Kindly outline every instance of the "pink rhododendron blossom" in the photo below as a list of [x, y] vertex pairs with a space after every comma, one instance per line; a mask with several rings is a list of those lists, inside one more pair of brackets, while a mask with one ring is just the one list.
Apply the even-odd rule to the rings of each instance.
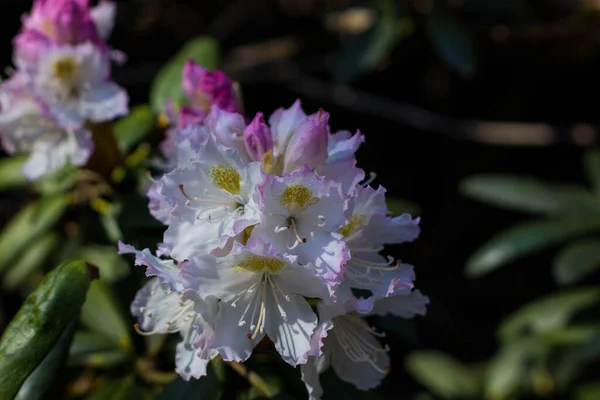
[[23, 16], [21, 32], [14, 39], [14, 61], [17, 69], [8, 80], [0, 84], [0, 135], [4, 148], [10, 153], [29, 153], [30, 157], [23, 167], [23, 172], [28, 179], [35, 180], [68, 164], [82, 166], [86, 164], [94, 148], [89, 124], [104, 122], [128, 114], [128, 95], [110, 79], [110, 66], [112, 55], [104, 39], [112, 29], [116, 10], [113, 2], [101, 1], [96, 8], [91, 8], [87, 0], [35, 0], [30, 14]]

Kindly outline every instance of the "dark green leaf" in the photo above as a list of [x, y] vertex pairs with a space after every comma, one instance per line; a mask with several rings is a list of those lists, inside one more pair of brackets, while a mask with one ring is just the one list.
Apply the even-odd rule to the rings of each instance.
[[101, 277], [103, 281], [112, 282], [121, 279], [129, 273], [129, 265], [118, 253], [115, 246], [110, 246], [90, 245], [82, 248], [76, 253], [76, 257], [84, 260], [93, 264], [99, 268]]
[[140, 142], [143, 138], [151, 132], [155, 124], [155, 117], [150, 105], [143, 104], [145, 105], [139, 105], [132, 108], [130, 114], [116, 122], [114, 126], [114, 134], [119, 148], [123, 153], [129, 150], [135, 145]]
[[596, 360], [600, 358], [600, 334], [597, 334], [586, 343], [580, 346], [576, 350], [576, 355], [577, 359], [581, 362], [588, 362]]
[[580, 310], [592, 305], [600, 300], [600, 287], [590, 287], [588, 288], [580, 288], [571, 291], [554, 294], [535, 301], [526, 305], [504, 320], [499, 326], [498, 335], [503, 341], [508, 341], [528, 332], [535, 334], [539, 334], [553, 331], [565, 328], [571, 316]]
[[77, 320], [73, 319], [69, 325], [64, 331], [50, 352], [26, 380], [21, 387], [14, 400], [33, 400], [44, 399], [46, 393], [52, 386], [55, 382], [61, 368], [66, 361], [70, 344], [77, 325]]
[[9, 222], [0, 235], [0, 271], [1, 272], [8, 267], [17, 259], [19, 255], [28, 250], [28, 246], [46, 232], [60, 219], [68, 204], [69, 197], [66, 195], [57, 195], [51, 197], [43, 198], [26, 206]]
[[600, 196], [600, 150], [596, 149], [592, 149], [587, 152], [584, 157], [584, 168], [589, 181], [594, 190], [596, 195]]
[[24, 381], [38, 366], [52, 349], [66, 328], [77, 316], [86, 296], [92, 274], [89, 266], [82, 261], [69, 261], [62, 264], [48, 274], [33, 293], [28, 296], [18, 313], [9, 324], [0, 342], [0, 399], [11, 399], [19, 390]]
[[188, 383], [179, 377], [165, 387], [163, 391], [157, 396], [157, 400], [169, 400], [173, 399], [184, 400], [195, 400], [199, 399], [208, 400], [218, 400], [221, 396], [221, 384], [219, 381], [211, 364], [208, 365], [207, 374], [199, 379], [191, 379]]
[[463, 195], [467, 196], [498, 207], [533, 213], [550, 214], [600, 214], [600, 202], [584, 188], [572, 186], [550, 185], [533, 178], [498, 175], [476, 175], [463, 180], [460, 189]]
[[69, 365], [73, 366], [78, 365], [85, 365], [99, 367], [106, 367], [126, 361], [130, 356], [129, 352], [125, 349], [121, 348], [113, 339], [98, 333], [86, 332], [77, 332], [72, 342], [69, 354]]
[[533, 360], [537, 360], [543, 358], [547, 353], [547, 348], [541, 343], [533, 338], [512, 341], [504, 344], [490, 362], [486, 376], [485, 383], [485, 388], [486, 398], [493, 400], [506, 399], [515, 394], [524, 383], [529, 378], [527, 373], [528, 369], [528, 364]]
[[573, 218], [571, 219], [560, 219], [526, 222], [508, 229], [495, 236], [476, 251], [468, 260], [466, 266], [466, 273], [471, 277], [478, 277], [490, 272], [518, 258], [590, 231], [600, 229], [600, 218]]
[[26, 280], [32, 272], [39, 268], [56, 246], [59, 240], [58, 235], [51, 232], [33, 242], [29, 248], [11, 268], [7, 273], [2, 282], [2, 288], [8, 291], [12, 291]]
[[596, 324], [592, 324], [590, 325], [582, 325], [568, 326], [554, 330], [546, 331], [540, 334], [538, 337], [544, 344], [551, 346], [567, 346], [580, 345], [584, 343], [588, 343], [594, 336], [600, 332], [600, 325]]
[[391, 212], [393, 216], [397, 216], [404, 213], [408, 213], [413, 217], [420, 214], [420, 207], [416, 204], [406, 200], [396, 198], [392, 198], [388, 197], [386, 200], [386, 204], [389, 211]]
[[26, 156], [12, 156], [0, 160], [0, 191], [22, 187], [26, 185], [27, 181], [21, 170], [28, 157]]
[[475, 375], [468, 368], [458, 361], [448, 355], [438, 351], [430, 350], [421, 350], [410, 353], [406, 359], [406, 367], [409, 373], [420, 383], [433, 393], [445, 399], [464, 398], [476, 397], [480, 389]]
[[133, 377], [127, 377], [122, 379], [109, 381], [104, 384], [91, 395], [85, 398], [87, 400], [128, 400], [136, 398], [137, 395]]
[[83, 306], [81, 316], [81, 320], [88, 330], [104, 336], [111, 339], [120, 349], [130, 350], [132, 346], [130, 335], [130, 331], [111, 291], [103, 281], [99, 280], [92, 283], [90, 287], [87, 300]]
[[150, 101], [152, 108], [157, 115], [164, 112], [168, 100], [172, 101], [174, 105], [179, 106], [184, 103], [185, 97], [181, 85], [181, 78], [183, 66], [188, 59], [192, 59], [203, 66], [210, 69], [216, 68], [218, 64], [219, 54], [219, 47], [217, 42], [213, 39], [209, 37], [198, 37], [188, 42], [159, 72], [153, 81], [150, 93]]
[[570, 244], [559, 253], [554, 260], [553, 269], [553, 275], [556, 282], [565, 285], [575, 283], [588, 276], [600, 267], [600, 240], [588, 239], [583, 239], [571, 244]]
[[426, 26], [428, 34], [438, 55], [443, 59], [449, 67], [453, 69], [463, 77], [468, 79], [473, 77], [476, 72], [476, 63], [473, 46], [470, 37], [456, 18], [446, 15], [440, 15], [432, 13], [426, 15]]
[[334, 77], [337, 82], [346, 83], [354, 79], [362, 72], [372, 67], [384, 57], [391, 52], [400, 39], [412, 31], [412, 22], [407, 18], [401, 19], [396, 4], [391, 0], [380, 0], [377, 2], [378, 14], [378, 18], [376, 22], [372, 27], [353, 38], [350, 41], [342, 50], [334, 73]]
[[52, 195], [62, 193], [74, 186], [77, 181], [79, 170], [77, 167], [67, 163], [65, 166], [40, 178], [33, 183], [34, 190], [44, 195]]
[[595, 382], [588, 383], [582, 384], [577, 387], [575, 391], [575, 396], [574, 400], [596, 400], [600, 399], [600, 383]]

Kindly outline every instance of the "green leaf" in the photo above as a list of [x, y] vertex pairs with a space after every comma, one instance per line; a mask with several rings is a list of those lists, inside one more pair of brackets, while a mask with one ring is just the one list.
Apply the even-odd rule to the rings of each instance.
[[544, 344], [551, 346], [568, 346], [581, 345], [588, 342], [594, 338], [594, 336], [600, 332], [600, 324], [592, 324], [590, 325], [582, 325], [568, 326], [554, 330], [542, 332], [538, 337]]
[[404, 213], [408, 213], [413, 217], [420, 214], [420, 207], [416, 204], [406, 200], [395, 198], [391, 198], [387, 197], [386, 200], [386, 205], [389, 211], [391, 212], [393, 216], [397, 216]]
[[591, 383], [580, 384], [575, 390], [575, 396], [574, 400], [596, 400], [600, 399], [600, 383], [596, 382], [589, 382]]
[[517, 340], [504, 344], [490, 362], [485, 379], [485, 393], [487, 399], [495, 400], [506, 399], [515, 394], [528, 378], [528, 364], [533, 360], [538, 360], [544, 357], [547, 353], [547, 348], [540, 342], [533, 338]]
[[7, 327], [0, 342], [0, 399], [11, 399], [19, 390], [24, 381], [40, 364], [52, 349], [68, 325], [76, 318], [83, 303], [94, 271], [83, 261], [67, 261], [46, 275], [36, 290], [28, 296], [19, 311]]
[[0, 191], [18, 188], [26, 186], [27, 181], [21, 170], [28, 157], [24, 155], [22, 156], [17, 156], [7, 157], [0, 160]]
[[77, 325], [77, 320], [73, 319], [69, 325], [64, 331], [50, 352], [26, 380], [21, 387], [14, 400], [35, 400], [44, 399], [46, 393], [56, 381], [56, 379], [59, 375], [60, 369], [66, 361], [70, 344]]
[[472, 254], [467, 261], [466, 268], [467, 275], [471, 277], [479, 277], [521, 257], [587, 232], [600, 229], [600, 218], [571, 218], [569, 219], [557, 219], [527, 222], [510, 228], [500, 233], [495, 236]]
[[55, 248], [59, 240], [59, 238], [57, 234], [51, 232], [46, 234], [38, 240], [34, 241], [25, 253], [21, 257], [11, 268], [7, 273], [2, 282], [2, 288], [7, 291], [11, 291], [19, 286], [29, 277], [32, 272], [41, 267], [43, 262], [47, 259], [49, 255]]
[[469, 79], [475, 76], [476, 70], [476, 63], [473, 46], [470, 38], [460, 23], [456, 18], [446, 15], [442, 15], [431, 13], [426, 15], [426, 29], [436, 51], [441, 58], [445, 61], [448, 66], [454, 70], [464, 78]]
[[555, 257], [553, 267], [553, 275], [556, 282], [563, 285], [573, 284], [588, 276], [600, 267], [600, 240], [596, 239], [583, 239], [571, 244], [565, 248]]
[[508, 341], [517, 337], [524, 333], [528, 333], [539, 334], [565, 328], [571, 316], [580, 310], [592, 305], [600, 300], [600, 287], [590, 287], [588, 288], [580, 288], [571, 291], [554, 294], [535, 301], [526, 305], [505, 319], [499, 326], [498, 335], [501, 340]]
[[408, 371], [415, 379], [433, 393], [445, 399], [463, 398], [476, 397], [480, 390], [476, 376], [464, 365], [459, 361], [444, 353], [432, 350], [421, 350], [410, 353], [406, 359], [405, 364]]
[[405, 18], [399, 18], [399, 12], [395, 3], [391, 0], [380, 0], [377, 2], [378, 14], [378, 18], [376, 22], [372, 27], [353, 38], [350, 41], [342, 50], [334, 73], [334, 77], [337, 82], [346, 83], [354, 79], [362, 72], [371, 68], [384, 57], [391, 52], [400, 39], [412, 32], [413, 28], [412, 20]]
[[600, 334], [597, 334], [586, 343], [581, 345], [577, 348], [575, 353], [576, 357], [580, 362], [584, 363], [596, 360], [600, 358]]
[[146, 104], [142, 105], [139, 105], [132, 108], [130, 114], [116, 122], [114, 126], [114, 134], [119, 148], [122, 152], [126, 152], [141, 141], [144, 137], [150, 133], [154, 127], [155, 123], [155, 117], [151, 107]]
[[87, 400], [128, 400], [136, 398], [137, 395], [133, 377], [128, 377], [118, 380], [112, 380], [107, 382], [92, 394], [85, 399]]
[[1, 272], [8, 267], [17, 259], [19, 255], [29, 250], [29, 246], [52, 227], [61, 217], [66, 209], [70, 198], [66, 195], [57, 195], [51, 197], [43, 198], [38, 201], [31, 203], [24, 208], [9, 222], [0, 235], [0, 271]]
[[88, 332], [77, 332], [70, 347], [69, 358], [68, 362], [70, 366], [84, 365], [96, 367], [106, 367], [121, 363], [127, 360], [130, 356], [129, 352], [125, 349], [121, 348], [113, 339], [98, 333]]
[[600, 202], [584, 188], [574, 186], [558, 185], [550, 185], [533, 178], [520, 177], [501, 175], [476, 175], [465, 179], [461, 184], [460, 191], [464, 195], [498, 207], [526, 212], [545, 214], [563, 214], [567, 213], [574, 214], [600, 214]]
[[171, 100], [175, 106], [179, 106], [184, 103], [185, 97], [181, 85], [181, 78], [183, 66], [188, 59], [192, 59], [206, 68], [213, 69], [217, 67], [219, 56], [219, 44], [212, 38], [203, 36], [193, 39], [183, 46], [177, 54], [159, 71], [154, 80], [150, 92], [150, 101], [152, 108], [157, 115], [165, 111], [167, 100]]
[[207, 375], [202, 377], [199, 379], [193, 379], [187, 382], [180, 378], [176, 379], [165, 387], [161, 393], [156, 398], [156, 400], [169, 400], [173, 399], [184, 400], [195, 400], [199, 399], [208, 400], [215, 400], [220, 398], [222, 387], [213, 368], [212, 364], [209, 364], [207, 371]]
[[128, 263], [118, 253], [115, 246], [110, 246], [90, 245], [82, 248], [76, 253], [76, 258], [79, 258], [91, 263], [98, 267], [100, 271], [100, 275], [104, 281], [113, 282], [121, 279], [128, 275], [130, 268]]
[[597, 196], [600, 196], [600, 149], [592, 149], [587, 152], [584, 156], [584, 168], [589, 181], [595, 192]]
[[62, 193], [74, 186], [77, 181], [80, 170], [77, 167], [70, 164], [63, 165], [63, 167], [40, 178], [33, 183], [34, 190], [43, 195], [53, 195]]
[[130, 335], [130, 331], [112, 293], [104, 281], [99, 280], [92, 283], [89, 291], [87, 300], [82, 308], [81, 321], [88, 330], [95, 333], [103, 335], [107, 338], [109, 338], [120, 348], [128, 351], [132, 349], [132, 345]]

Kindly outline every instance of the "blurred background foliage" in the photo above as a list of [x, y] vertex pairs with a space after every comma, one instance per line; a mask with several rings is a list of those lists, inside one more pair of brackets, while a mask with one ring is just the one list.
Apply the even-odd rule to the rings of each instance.
[[[596, 95], [600, 90], [600, 3], [596, 0], [373, 0], [240, 0], [203, 2], [195, 0], [119, 0], [117, 22], [111, 44], [129, 55], [127, 64], [115, 68], [114, 78], [129, 90], [133, 106], [131, 115], [112, 126], [95, 126], [95, 137], [107, 157], [90, 161], [89, 170], [64, 169], [28, 187], [17, 170], [24, 160], [17, 157], [0, 159], [0, 280], [0, 331], [10, 332], [6, 325], [48, 271], [68, 257], [86, 260], [99, 268], [101, 279], [91, 283], [77, 329], [64, 322], [64, 337], [54, 336], [55, 347], [19, 392], [18, 399], [51, 398], [127, 399], [302, 398], [306, 395], [296, 372], [270, 356], [268, 347], [245, 365], [214, 363], [207, 378], [186, 384], [173, 374], [174, 337], [137, 336], [128, 306], [144, 279], [142, 270], [115, 253], [119, 238], [139, 247], [154, 247], [164, 228], [147, 214], [147, 201], [138, 195], [147, 184], [146, 171], [152, 170], [155, 146], [161, 139], [165, 125], [161, 116], [166, 98], [180, 100], [179, 71], [188, 56], [210, 67], [218, 66], [240, 84], [247, 113], [269, 112], [300, 97], [306, 110], [330, 110], [333, 129], [361, 129], [367, 140], [358, 155], [362, 169], [378, 173], [376, 183], [386, 186], [394, 213], [406, 211], [422, 217], [422, 235], [415, 243], [390, 248], [393, 255], [416, 266], [418, 287], [432, 299], [427, 317], [412, 322], [383, 317], [370, 321], [388, 334], [393, 369], [378, 391], [358, 393], [326, 372], [326, 398], [357, 397], [379, 399], [600, 399], [600, 282], [600, 155], [597, 151], [599, 118]], [[3, 30], [0, 64], [11, 65], [10, 39], [19, 29], [19, 16], [30, 8], [31, 1], [2, 0]], [[56, 379], [45, 377], [43, 370], [54, 371], [69, 348], [67, 366]]]

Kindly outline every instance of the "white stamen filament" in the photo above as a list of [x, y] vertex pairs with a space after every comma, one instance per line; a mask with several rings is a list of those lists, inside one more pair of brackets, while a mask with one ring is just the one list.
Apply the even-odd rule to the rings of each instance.
[[388, 262], [381, 262], [381, 263], [362, 260], [354, 257], [348, 262], [352, 264], [373, 270], [390, 271], [397, 269], [400, 264], [400, 260], [396, 261], [393, 257], [389, 256], [387, 258]]
[[297, 229], [295, 218], [291, 217], [292, 218], [289, 218], [290, 225], [292, 228], [294, 234], [298, 243], [306, 243], [306, 238], [300, 236]]
[[[246, 326], [250, 321], [249, 332], [247, 336], [249, 340], [254, 340], [259, 334], [263, 334], [266, 320], [266, 312], [268, 290], [270, 290], [274, 301], [283, 320], [287, 322], [287, 315], [281, 303], [282, 299], [287, 302], [290, 302], [290, 297], [284, 293], [274, 280], [271, 274], [265, 272], [259, 281], [254, 284], [247, 290], [239, 294], [232, 304], [234, 308], [238, 300], [248, 293], [252, 293], [244, 310], [238, 322], [238, 326]], [[259, 285], [261, 286], [260, 291], [253, 291]], [[250, 318], [246, 318], [249, 314], [251, 308]]]
[[[189, 311], [193, 308], [194, 303], [190, 300], [187, 300], [183, 305], [176, 315], [175, 315], [168, 320], [163, 327], [147, 332], [143, 331], [139, 328], [139, 324], [135, 324], [134, 327], [137, 333], [143, 336], [148, 336], [156, 334], [162, 334], [176, 332], [172, 329], [176, 322], [181, 319], [186, 323], [192, 315]], [[160, 320], [159, 316], [154, 316], [150, 311], [147, 315], [148, 318], [154, 318], [158, 321]], [[141, 307], [140, 312], [144, 312], [146, 308]]]
[[369, 173], [369, 178], [364, 182], [361, 184], [363, 187], [367, 187], [368, 186], [376, 179], [377, 175], [376, 173], [372, 172]]
[[186, 205], [190, 205], [191, 203], [195, 203], [200, 205], [211, 206], [221, 206], [225, 205], [222, 200], [216, 197], [211, 196], [207, 196], [207, 198], [203, 199], [197, 197], [193, 197], [188, 194], [185, 189], [183, 184], [180, 184], [178, 187], [183, 196], [187, 199]]

